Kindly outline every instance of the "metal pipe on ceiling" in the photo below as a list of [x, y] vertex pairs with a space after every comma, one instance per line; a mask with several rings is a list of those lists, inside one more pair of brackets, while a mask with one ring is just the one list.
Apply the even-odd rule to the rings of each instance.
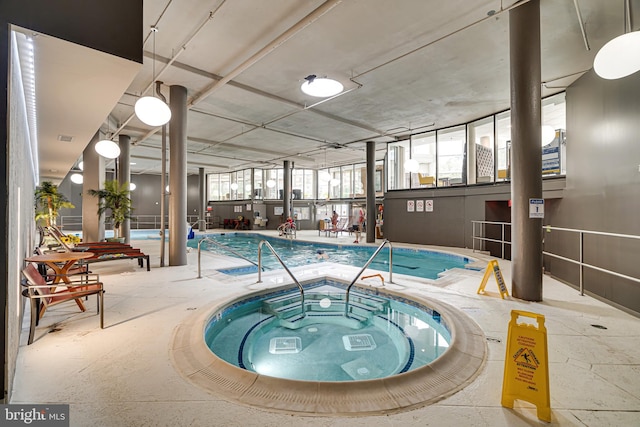
[[574, 5], [577, 15], [579, 23], [580, 28], [585, 46], [586, 50], [589, 51], [590, 49], [589, 43], [587, 37], [585, 28], [578, 0], [574, 0]]
[[260, 50], [245, 61], [225, 76], [220, 80], [210, 85], [197, 95], [188, 103], [187, 108], [196, 105], [231, 80], [252, 66], [284, 43], [299, 32], [311, 24], [342, 2], [342, 0], [328, 0], [321, 5]]
[[[172, 65], [185, 50], [191, 41], [200, 33], [207, 23], [211, 21], [216, 13], [227, 0], [223, 0], [215, 10], [209, 12], [208, 17], [204, 19], [188, 39], [182, 44], [178, 50], [169, 60], [159, 72], [157, 76], [154, 76], [154, 80], [158, 80]], [[119, 127], [114, 134], [114, 136], [119, 134], [135, 116], [135, 113], [132, 113]], [[155, 81], [153, 81], [141, 92], [140, 96], [142, 96], [154, 87]], [[162, 17], [168, 6], [167, 4], [160, 17]], [[157, 25], [160, 20], [159, 18], [153, 28], [157, 29]], [[152, 33], [154, 29], [151, 29], [148, 34]], [[155, 130], [154, 132], [148, 135], [155, 133]]]

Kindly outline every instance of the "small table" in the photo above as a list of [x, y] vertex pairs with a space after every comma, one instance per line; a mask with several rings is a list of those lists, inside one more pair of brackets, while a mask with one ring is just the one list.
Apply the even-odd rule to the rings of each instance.
[[54, 286], [63, 280], [67, 284], [71, 282], [67, 274], [69, 269], [79, 260], [93, 257], [95, 253], [89, 252], [56, 252], [54, 253], [48, 253], [40, 255], [36, 255], [26, 258], [25, 261], [39, 263], [43, 263], [50, 267], [55, 272], [55, 276], [51, 286]]

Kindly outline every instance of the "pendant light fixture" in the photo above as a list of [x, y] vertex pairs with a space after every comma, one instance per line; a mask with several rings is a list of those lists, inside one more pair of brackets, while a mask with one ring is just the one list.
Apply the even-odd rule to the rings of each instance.
[[[167, 104], [155, 96], [151, 95], [142, 97], [137, 100], [134, 107], [136, 115], [143, 123], [155, 127], [164, 125], [171, 119], [171, 110]], [[152, 73], [153, 81], [155, 81], [155, 43], [156, 35], [158, 28], [152, 25], [151, 30], [153, 34], [153, 69]]]
[[640, 31], [631, 31], [632, 26], [630, 20], [629, 4], [628, 0], [625, 3], [624, 15], [625, 17], [625, 34], [619, 36], [611, 40], [602, 47], [597, 54], [594, 60], [594, 71], [601, 77], [605, 79], [617, 79], [625, 77], [634, 73], [640, 70]]
[[[98, 154], [104, 157], [109, 159], [113, 159], [117, 158], [120, 154], [120, 146], [109, 138], [111, 137], [107, 137], [97, 142], [94, 148]], [[110, 133], [110, 119], [111, 118], [107, 117], [108, 130], [107, 135], [111, 134]]]

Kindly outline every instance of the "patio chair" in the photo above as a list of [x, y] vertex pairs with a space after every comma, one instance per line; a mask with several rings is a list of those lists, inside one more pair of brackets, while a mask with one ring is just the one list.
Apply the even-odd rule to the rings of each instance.
[[[25, 288], [22, 292], [23, 296], [30, 299], [31, 307], [31, 318], [28, 345], [30, 345], [33, 341], [36, 326], [46, 311], [48, 307], [74, 300], [81, 310], [85, 311], [81, 298], [91, 295], [97, 295], [97, 308], [100, 315], [100, 327], [104, 329], [104, 294], [103, 283], [99, 281], [99, 276], [96, 274], [83, 274], [71, 278], [70, 283], [61, 283], [55, 286], [47, 283], [45, 279], [38, 271], [34, 263], [30, 263], [21, 271], [26, 280], [22, 282]], [[65, 287], [61, 290], [58, 290], [59, 287]]]

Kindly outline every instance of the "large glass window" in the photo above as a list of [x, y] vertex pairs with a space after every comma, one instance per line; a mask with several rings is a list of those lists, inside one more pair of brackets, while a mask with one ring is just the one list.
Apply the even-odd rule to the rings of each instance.
[[495, 170], [494, 161], [494, 117], [492, 116], [473, 122], [468, 125], [468, 141], [469, 139], [468, 152], [469, 159], [468, 180], [469, 184], [488, 182], [493, 182]]
[[437, 131], [437, 141], [438, 185], [444, 186], [465, 184], [466, 167], [465, 160], [465, 143], [466, 139], [465, 132], [465, 125], [458, 126]]
[[411, 140], [411, 158], [417, 161], [417, 170], [411, 174], [411, 188], [419, 188], [434, 187], [436, 184], [436, 136], [435, 132], [427, 132], [429, 133], [420, 134], [413, 136]]
[[542, 132], [543, 138], [548, 137], [542, 143], [542, 171], [543, 175], [549, 175], [566, 174], [566, 141], [565, 137], [566, 121], [566, 109], [565, 92], [543, 99], [541, 103], [542, 111]]
[[254, 178], [254, 189], [253, 193], [255, 199], [260, 200], [264, 199], [264, 185], [262, 177], [263, 177], [263, 173], [262, 169], [254, 169], [253, 180]]
[[279, 191], [282, 187], [282, 169], [272, 169], [270, 170], [263, 170], [264, 174], [266, 190], [264, 198], [267, 199], [279, 199]]
[[208, 177], [209, 184], [208, 187], [208, 200], [213, 201], [221, 200], [220, 197], [220, 181], [219, 174], [209, 174]]
[[315, 199], [315, 171], [310, 169], [304, 169], [304, 176], [303, 193], [302, 197], [305, 199]]
[[367, 175], [366, 164], [355, 164], [354, 167], [354, 180], [353, 186], [354, 190], [353, 193], [353, 197], [358, 198], [366, 198], [367, 179]]
[[220, 191], [221, 199], [219, 200], [231, 200], [230, 187], [231, 182], [230, 181], [230, 174], [220, 174]]
[[411, 173], [405, 170], [405, 166], [410, 158], [410, 140], [406, 140], [388, 144], [388, 151], [387, 155], [388, 163], [388, 189], [405, 189], [410, 187], [410, 179]]
[[340, 168], [330, 168], [329, 171], [331, 178], [329, 182], [329, 192], [330, 198], [340, 198], [341, 194], [341, 172]]
[[320, 169], [318, 172], [318, 199], [329, 199], [329, 192], [331, 176], [328, 169]]
[[497, 180], [502, 181], [510, 179], [511, 173], [511, 160], [510, 156], [511, 148], [511, 123], [510, 110], [496, 115], [496, 125], [497, 151], [496, 155], [498, 170]]
[[354, 196], [352, 188], [353, 188], [353, 165], [349, 165], [341, 167], [341, 198], [353, 198]]

